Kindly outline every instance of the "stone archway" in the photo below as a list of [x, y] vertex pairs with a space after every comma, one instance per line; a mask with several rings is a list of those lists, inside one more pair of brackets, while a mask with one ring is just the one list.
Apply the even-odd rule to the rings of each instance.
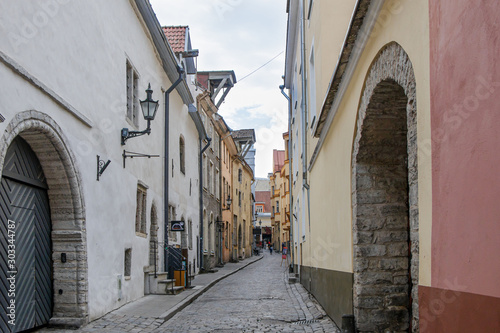
[[[28, 143], [39, 159], [49, 188], [48, 193], [52, 226], [51, 238], [52, 242], [52, 258], [57, 258], [53, 265], [53, 276], [54, 301], [53, 315], [49, 324], [56, 325], [72, 326], [79, 327], [88, 321], [87, 255], [85, 217], [85, 205], [81, 187], [81, 178], [75, 163], [75, 158], [61, 129], [53, 119], [46, 114], [33, 110], [18, 113], [8, 125], [3, 135], [0, 139], [0, 174], [2, 171], [7, 150], [13, 140], [19, 135]], [[66, 262], [61, 262], [63, 252], [66, 257]]]
[[354, 275], [353, 298], [354, 312], [357, 329], [361, 332], [407, 331], [418, 332], [418, 201], [416, 91], [415, 78], [411, 61], [405, 51], [396, 43], [391, 43], [383, 48], [373, 63], [369, 71], [360, 103], [352, 163]]

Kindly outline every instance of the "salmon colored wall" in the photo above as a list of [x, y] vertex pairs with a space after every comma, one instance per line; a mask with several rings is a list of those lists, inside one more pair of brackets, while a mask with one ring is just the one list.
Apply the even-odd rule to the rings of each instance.
[[473, 1], [467, 0], [430, 0], [431, 92], [431, 100], [433, 205], [432, 248], [432, 287], [447, 290], [455, 290], [476, 294], [500, 297], [499, 275], [500, 271], [500, 69], [500, 2], [496, 0]]

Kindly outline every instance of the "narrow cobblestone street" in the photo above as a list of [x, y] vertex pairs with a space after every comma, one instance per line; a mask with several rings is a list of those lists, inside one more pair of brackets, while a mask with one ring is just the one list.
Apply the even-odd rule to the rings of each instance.
[[300, 284], [288, 284], [287, 265], [280, 266], [282, 256], [278, 254], [272, 255], [266, 253], [263, 259], [247, 267], [217, 284], [192, 304], [169, 320], [159, 328], [158, 332], [191, 332], [196, 333], [219, 332], [338, 332], [334, 324]]
[[299, 283], [288, 284], [288, 268], [286, 264], [281, 265], [281, 254], [270, 255], [267, 250], [263, 258], [217, 283], [196, 300], [174, 316], [169, 320], [141, 315], [134, 316], [126, 315], [120, 310], [113, 312], [77, 331], [50, 329], [43, 329], [36, 332], [56, 332], [60, 333], [79, 332], [169, 332], [174, 333], [245, 332], [340, 332], [333, 322], [319, 305]]

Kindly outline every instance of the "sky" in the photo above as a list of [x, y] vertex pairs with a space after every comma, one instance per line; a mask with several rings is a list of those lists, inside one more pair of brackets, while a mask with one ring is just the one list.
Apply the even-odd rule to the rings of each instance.
[[[218, 111], [232, 130], [254, 128], [256, 133], [256, 177], [266, 177], [272, 170], [272, 149], [284, 150], [283, 133], [287, 131], [287, 101], [278, 89], [283, 82], [286, 39], [286, 0], [150, 0], [161, 26], [170, 26], [189, 25], [193, 49], [199, 49], [198, 70], [202, 71], [225, 70], [234, 70], [237, 81]], [[275, 57], [277, 57], [268, 64], [249, 76], [245, 77]]]

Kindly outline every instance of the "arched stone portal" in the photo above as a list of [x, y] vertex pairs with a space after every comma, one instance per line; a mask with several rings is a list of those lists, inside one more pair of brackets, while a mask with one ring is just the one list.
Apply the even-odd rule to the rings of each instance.
[[[75, 163], [75, 158], [61, 129], [52, 118], [46, 114], [32, 110], [18, 113], [8, 125], [0, 141], [0, 173], [2, 172], [7, 151], [12, 141], [19, 135], [28, 143], [38, 158], [46, 178], [52, 225], [51, 238], [52, 242], [54, 306], [53, 315], [49, 322], [53, 325], [80, 326], [88, 321], [87, 252], [86, 243], [85, 206], [81, 188], [81, 179]], [[66, 262], [61, 262], [62, 253], [66, 253]]]
[[418, 332], [418, 218], [417, 155], [416, 88], [412, 64], [406, 52], [397, 43], [392, 43], [383, 48], [373, 63], [367, 77], [359, 109], [356, 135], [354, 143], [352, 167], [353, 211], [354, 283], [353, 294], [354, 312], [357, 329], [361, 332], [407, 331]]

